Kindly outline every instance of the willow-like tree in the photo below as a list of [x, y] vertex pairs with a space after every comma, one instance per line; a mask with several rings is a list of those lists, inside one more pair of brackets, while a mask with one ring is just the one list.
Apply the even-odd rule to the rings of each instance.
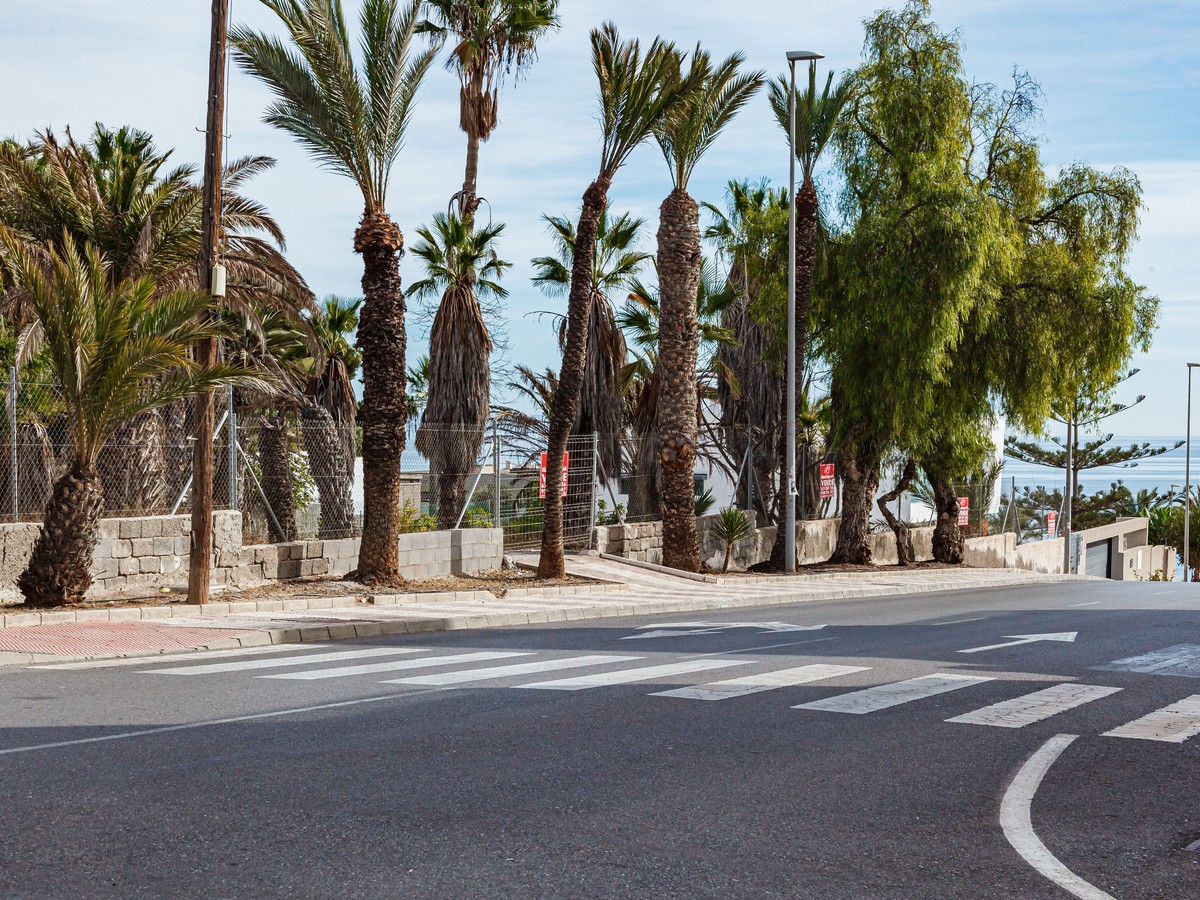
[[[621, 466], [621, 436], [625, 422], [625, 402], [619, 387], [620, 376], [627, 359], [627, 345], [618, 321], [613, 296], [630, 289], [639, 271], [653, 256], [638, 249], [645, 220], [627, 214], [611, 215], [606, 209], [599, 218], [592, 256], [592, 271], [590, 280], [591, 302], [587, 326], [584, 373], [578, 409], [571, 431], [572, 435], [598, 436], [599, 461], [605, 473], [617, 474]], [[533, 283], [548, 296], [559, 297], [569, 294], [578, 244], [575, 226], [565, 217], [545, 216], [555, 246], [554, 255], [535, 258], [530, 262], [534, 268]], [[560, 350], [566, 350], [568, 318], [562, 316], [559, 320], [558, 337]]]
[[401, 230], [385, 210], [390, 177], [408, 128], [417, 92], [434, 59], [435, 51], [414, 46], [420, 19], [420, 0], [364, 0], [359, 21], [361, 67], [357, 66], [341, 0], [262, 0], [278, 17], [289, 35], [290, 43], [239, 25], [229, 35], [235, 59], [273, 92], [276, 101], [267, 109], [265, 121], [295, 137], [324, 167], [352, 179], [362, 194], [365, 209], [354, 237], [354, 251], [363, 255], [363, 302], [356, 342], [363, 355], [363, 453], [365, 513], [356, 579], [370, 583], [399, 582], [398, 529], [401, 460], [406, 438], [405, 300], [399, 273], [399, 257], [404, 245]]
[[[834, 72], [828, 73], [823, 89], [818, 94], [816, 62], [808, 66], [808, 84], [795, 95], [795, 132], [791, 136], [802, 177], [795, 199], [796, 262], [795, 271], [795, 380], [798, 387], [805, 384], [808, 364], [810, 312], [817, 253], [817, 239], [820, 226], [819, 198], [814, 178], [816, 166], [831, 142], [838, 122], [850, 98], [851, 82], [847, 79], [834, 83]], [[781, 75], [769, 88], [770, 103], [777, 121], [787, 135], [791, 131], [791, 83]], [[776, 531], [771, 557], [771, 568], [783, 570], [786, 544], [785, 528], [779, 527]], [[786, 454], [780, 457], [780, 490], [787, 490], [789, 481], [795, 474], [786, 471]], [[803, 391], [797, 389], [795, 415], [799, 417], [807, 399]]]
[[416, 300], [441, 295], [431, 330], [427, 400], [416, 438], [417, 449], [428, 459], [437, 478], [439, 528], [455, 528], [465, 502], [465, 477], [477, 463], [490, 407], [490, 356], [492, 344], [478, 298], [503, 299], [508, 294], [498, 281], [511, 263], [498, 258], [493, 245], [505, 227], [499, 223], [472, 230], [456, 215], [436, 214], [432, 226], [417, 230], [421, 240], [413, 252], [424, 264], [426, 277], [410, 286], [410, 293]]
[[663, 565], [696, 573], [700, 567], [695, 511], [696, 444], [699, 414], [696, 376], [698, 351], [696, 308], [702, 263], [698, 205], [687, 190], [696, 167], [723, 130], [765, 81], [763, 72], [742, 73], [744, 55], [734, 54], [715, 67], [708, 53], [697, 47], [692, 55], [687, 80], [692, 86], [671, 114], [657, 121], [653, 132], [670, 170], [673, 188], [660, 207], [657, 258], [660, 293], [658, 364], [661, 374], [657, 412], [657, 448], [661, 512], [663, 523]]
[[[613, 179], [633, 151], [651, 136], [654, 125], [673, 111], [680, 98], [692, 90], [692, 81], [682, 79], [674, 47], [656, 37], [644, 54], [637, 39], [622, 40], [615, 25], [608, 22], [591, 33], [592, 59], [598, 82], [602, 136], [600, 165], [595, 179], [586, 190], [578, 223], [568, 302], [565, 345], [558, 388], [554, 396], [550, 422], [546, 484], [559, 485], [562, 475], [562, 457], [579, 405], [584, 376], [588, 326], [592, 305], [591, 275], [597, 229]], [[539, 572], [542, 577], [562, 578], [565, 573], [563, 538], [563, 503], [558, 491], [549, 490], [546, 497]]]
[[102, 448], [123, 423], [147, 412], [223, 384], [256, 381], [250, 371], [228, 364], [203, 367], [190, 358], [189, 349], [200, 339], [226, 335], [224, 328], [201, 316], [210, 300], [204, 295], [183, 291], [160, 295], [152, 279], [113, 282], [109, 266], [94, 246], [78, 250], [69, 239], [34, 256], [24, 241], [0, 226], [0, 238], [13, 281], [24, 289], [26, 301], [40, 324], [40, 340], [63, 396], [72, 445], [66, 472], [55, 483], [29, 563], [17, 582], [28, 606], [45, 607], [81, 602], [92, 581], [91, 568], [103, 506], [103, 486], [96, 463]]
[[498, 101], [502, 79], [509, 74], [517, 76], [535, 61], [538, 41], [558, 26], [557, 0], [424, 0], [423, 8], [426, 18], [420, 29], [452, 44], [447, 66], [458, 75], [460, 82], [460, 127], [468, 139], [463, 187], [456, 195], [459, 217], [471, 230], [480, 200], [477, 191], [480, 145], [490, 137], [498, 123]]
[[941, 33], [930, 20], [927, 0], [911, 0], [899, 11], [885, 11], [867, 22], [863, 64], [852, 74], [852, 99], [834, 132], [844, 177], [842, 212], [850, 228], [837, 247], [837, 294], [828, 305], [824, 342], [832, 369], [835, 440], [842, 461], [843, 509], [834, 562], [870, 563], [869, 516], [885, 451], [894, 444], [906, 449], [920, 444], [921, 434], [942, 424], [938, 411], [942, 377], [959, 351], [964, 325], [979, 304], [978, 285], [1002, 238], [996, 204], [964, 171], [971, 101], [956, 35]]

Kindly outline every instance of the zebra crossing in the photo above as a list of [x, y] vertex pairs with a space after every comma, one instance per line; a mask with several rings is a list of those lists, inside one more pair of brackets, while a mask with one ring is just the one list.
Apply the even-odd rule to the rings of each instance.
[[[686, 701], [726, 701], [757, 694], [812, 685], [829, 689], [831, 682], [872, 671], [870, 666], [824, 663], [782, 667], [723, 679], [716, 676], [724, 670], [768, 666], [767, 660], [714, 654], [663, 662], [628, 653], [562, 653], [530, 650], [479, 650], [409, 647], [376, 647], [329, 651], [328, 645], [312, 644], [292, 647], [276, 646], [175, 657], [120, 661], [137, 675], [192, 677], [243, 674], [257, 679], [308, 682], [367, 676], [399, 676], [378, 678], [378, 683], [411, 687], [454, 689], [490, 684], [505, 689], [556, 692], [574, 692], [694, 677], [698, 683], [652, 691], [647, 696]], [[993, 676], [941, 672], [834, 693], [790, 707], [813, 714], [867, 715], [949, 694], [967, 697], [972, 687], [1006, 683]], [[948, 724], [1019, 729], [1111, 697], [1123, 689], [1111, 686], [1065, 682], [968, 710], [943, 720]], [[1195, 694], [1104, 732], [1109, 737], [1180, 744], [1200, 734], [1200, 694]], [[64, 670], [109, 666], [112, 660], [33, 667]], [[583, 674], [562, 674], [583, 669]]]

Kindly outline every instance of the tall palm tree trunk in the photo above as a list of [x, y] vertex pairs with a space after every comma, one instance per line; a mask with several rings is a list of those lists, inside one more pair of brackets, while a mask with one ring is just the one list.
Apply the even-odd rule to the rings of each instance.
[[364, 522], [356, 580], [374, 584], [401, 582], [398, 568], [399, 510], [401, 458], [405, 443], [406, 405], [406, 362], [405, 301], [399, 273], [399, 256], [404, 244], [399, 227], [381, 210], [366, 210], [355, 237], [355, 249], [365, 259], [362, 284], [364, 299], [357, 335], [357, 345], [362, 352], [364, 380], [363, 404]]
[[933, 558], [939, 562], [956, 565], [961, 564], [965, 557], [965, 538], [958, 524], [959, 506], [957, 493], [951, 480], [942, 472], [932, 470], [930, 474], [930, 485], [933, 490], [937, 520], [932, 540]]
[[272, 543], [297, 541], [298, 533], [295, 516], [295, 505], [288, 443], [289, 437], [286, 417], [278, 412], [273, 412], [261, 422], [258, 434], [259, 448], [259, 462], [265, 499], [271, 514], [267, 516], [269, 536]]
[[302, 435], [311, 473], [316, 484], [320, 509], [318, 528], [319, 540], [332, 540], [352, 537], [354, 530], [354, 511], [351, 491], [354, 465], [353, 443], [346, 440], [329, 410], [317, 403], [305, 403], [301, 409]]
[[18, 585], [28, 606], [49, 607], [81, 602], [92, 582], [91, 569], [93, 553], [98, 540], [98, 528], [103, 506], [102, 483], [95, 463], [76, 460], [54, 486], [45, 513], [42, 527], [26, 569], [18, 578]]
[[459, 216], [469, 232], [473, 230], [475, 213], [479, 205], [477, 193], [480, 141], [478, 137], [468, 134], [466, 160], [463, 186], [459, 201]]
[[659, 366], [662, 378], [658, 408], [658, 453], [663, 531], [663, 565], [690, 572], [699, 572], [700, 562], [695, 513], [695, 476], [698, 397], [696, 375], [698, 348], [696, 301], [700, 278], [701, 259], [698, 205], [685, 191], [675, 188], [661, 206], [658, 240], [658, 268], [660, 281]]
[[562, 457], [579, 409], [584, 377], [592, 298], [592, 273], [599, 222], [607, 203], [607, 192], [611, 180], [602, 176], [590, 185], [583, 197], [583, 204], [576, 231], [576, 244], [573, 259], [565, 344], [559, 382], [551, 403], [547, 464], [547, 481], [541, 551], [538, 572], [543, 578], [561, 578], [566, 575], [563, 542], [563, 500], [557, 487], [562, 480]]
[[[796, 206], [795, 331], [796, 335], [795, 370], [796, 393], [794, 414], [798, 421], [802, 406], [800, 391], [807, 362], [807, 341], [815, 258], [815, 244], [818, 221], [818, 199], [812, 179], [806, 175], [794, 201]], [[777, 529], [771, 556], [771, 567], [777, 571], [785, 568], [786, 539], [785, 516], [781, 516], [781, 524]], [[781, 449], [779, 489], [782, 493], [788, 491], [795, 473], [787, 472], [786, 436], [780, 443]], [[782, 423], [786, 429], [786, 391], [783, 392]]]

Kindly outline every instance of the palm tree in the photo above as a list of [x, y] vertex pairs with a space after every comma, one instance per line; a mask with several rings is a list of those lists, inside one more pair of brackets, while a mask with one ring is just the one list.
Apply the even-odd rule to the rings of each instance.
[[[850, 79], [844, 79], [834, 86], [834, 72], [829, 72], [823, 91], [818, 96], [815, 61], [809, 65], [808, 86], [795, 97], [795, 131], [793, 136], [796, 158], [802, 169], [803, 179], [794, 201], [796, 210], [795, 321], [796, 346], [795, 361], [795, 382], [802, 385], [807, 364], [808, 330], [816, 255], [816, 241], [819, 229], [819, 201], [812, 175], [817, 163], [831, 139], [837, 122], [850, 98], [852, 89]], [[782, 76], [770, 85], [770, 101], [777, 120], [786, 134], [791, 132], [790, 116], [791, 90], [789, 82]], [[784, 569], [785, 528], [778, 527], [770, 561], [774, 569]], [[794, 474], [786, 472], [786, 456], [780, 462], [780, 483], [785, 486]], [[800, 399], [797, 391], [796, 401], [799, 414]]]
[[504, 298], [508, 293], [497, 280], [512, 263], [497, 258], [493, 245], [505, 226], [495, 223], [473, 231], [457, 216], [438, 213], [431, 226], [418, 229], [422, 240], [413, 251], [424, 263], [427, 277], [409, 287], [414, 300], [441, 295], [430, 336], [428, 395], [421, 426], [416, 435], [417, 448], [429, 461], [438, 478], [438, 521], [441, 528], [454, 528], [465, 501], [465, 477], [477, 463], [490, 407], [490, 356], [492, 345], [478, 297]]
[[463, 188], [456, 196], [459, 217], [471, 231], [480, 199], [476, 193], [480, 144], [487, 140], [497, 126], [499, 89], [505, 74], [518, 74], [535, 60], [537, 43], [546, 33], [558, 27], [557, 0], [425, 0], [423, 6], [427, 19], [421, 23], [420, 30], [454, 42], [446, 66], [458, 73], [460, 81], [460, 127], [467, 137], [467, 152]]
[[67, 470], [56, 482], [28, 565], [17, 582], [29, 606], [47, 607], [82, 601], [91, 581], [90, 569], [103, 507], [103, 485], [96, 465], [101, 449], [123, 423], [147, 412], [223, 384], [252, 380], [250, 371], [226, 363], [204, 368], [189, 357], [189, 348], [199, 340], [224, 335], [226, 330], [200, 314], [208, 308], [209, 298], [185, 290], [162, 296], [150, 278], [113, 283], [110, 268], [94, 246], [80, 252], [69, 239], [35, 256], [19, 236], [0, 228], [0, 238], [15, 276], [41, 326], [41, 340], [62, 392], [71, 431], [73, 451]]
[[[0, 217], [31, 254], [42, 256], [46, 247], [95, 246], [107, 260], [112, 283], [143, 277], [153, 278], [158, 292], [199, 288], [195, 263], [201, 244], [202, 189], [193, 166], [168, 167], [171, 152], [159, 153], [150, 134], [127, 126], [114, 131], [97, 123], [89, 141], [77, 142], [68, 130], [63, 141], [47, 130], [26, 145], [0, 144]], [[311, 291], [283, 255], [283, 232], [265, 208], [239, 193], [247, 179], [275, 165], [268, 157], [246, 157], [227, 165], [224, 174], [223, 258], [230, 274], [225, 306], [253, 319], [272, 310], [298, 323], [300, 311], [311, 306]], [[190, 467], [188, 411], [181, 408], [153, 411], [124, 423], [101, 454], [100, 467], [110, 508], [125, 514], [162, 512], [180, 494]], [[0, 306], [19, 328], [40, 327], [29, 309], [22, 284], [0, 289]], [[250, 327], [261, 330], [262, 322], [252, 321]]]
[[[591, 34], [593, 64], [599, 82], [602, 149], [598, 175], [585, 192], [576, 232], [576, 251], [572, 263], [563, 358], [558, 388], [553, 399], [549, 435], [547, 484], [560, 484], [562, 473], [562, 456], [578, 411], [584, 381], [588, 333], [593, 299], [592, 274], [598, 223], [607, 205], [607, 195], [614, 177], [632, 152], [650, 136], [653, 126], [664, 116], [672, 113], [680, 97], [691, 91], [692, 82], [682, 79], [674, 48], [656, 37], [643, 57], [638, 40], [622, 41], [614, 24], [608, 22]], [[562, 578], [565, 573], [563, 541], [563, 503], [558, 491], [547, 491], [539, 568], [541, 577]]]
[[[774, 523], [776, 466], [782, 446], [783, 386], [778, 362], [781, 346], [777, 328], [763, 315], [782, 292], [780, 273], [786, 270], [787, 190], [772, 190], [766, 181], [756, 184], [734, 181], [728, 184], [726, 209], [704, 204], [714, 223], [705, 230], [705, 237], [714, 242], [727, 271], [726, 286], [737, 295], [722, 315], [722, 325], [737, 337], [737, 341], [718, 347], [717, 403], [720, 411], [720, 423], [731, 464], [740, 469], [750, 453], [754, 465], [743, 468], [745, 481], [758, 487], [753, 493], [759, 523]], [[736, 486], [739, 498], [746, 493], [746, 482]]]
[[364, 212], [354, 238], [354, 249], [364, 257], [363, 304], [356, 341], [363, 355], [363, 449], [365, 516], [356, 579], [372, 583], [398, 582], [398, 526], [401, 458], [406, 436], [405, 300], [399, 276], [399, 255], [404, 245], [401, 231], [384, 209], [390, 175], [408, 128], [417, 91], [435, 56], [433, 49], [417, 50], [413, 45], [419, 24], [420, 0], [401, 6], [400, 0], [364, 0], [360, 17], [362, 65], [357, 69], [341, 0], [263, 0], [287, 28], [292, 45], [242, 26], [233, 29], [229, 38], [235, 57], [248, 72], [266, 84], [277, 98], [267, 111], [266, 122], [292, 134], [325, 167], [352, 179], [363, 194]]
[[[630, 293], [616, 320], [635, 346], [633, 358], [622, 370], [620, 385], [627, 404], [627, 418], [631, 435], [627, 450], [633, 482], [639, 489], [629, 495], [628, 521], [659, 519], [659, 478], [656, 434], [663, 372], [657, 361], [660, 332], [660, 302], [658, 293], [635, 278], [630, 281]], [[707, 260], [702, 265], [696, 300], [695, 318], [698, 340], [698, 359], [696, 375], [697, 406], [695, 415], [699, 421], [701, 402], [715, 399], [719, 372], [718, 351], [736, 343], [736, 336], [720, 323], [727, 310], [739, 297], [727, 284], [722, 284], [715, 264]]]
[[[606, 209], [598, 220], [590, 276], [591, 302], [589, 312], [581, 399], [571, 430], [572, 435], [599, 435], [599, 460], [606, 474], [614, 476], [621, 470], [621, 434], [624, 422], [624, 404], [618, 382], [627, 357], [627, 348], [611, 298], [614, 293], [628, 289], [639, 270], [653, 256], [635, 249], [645, 220], [626, 214], [612, 217]], [[531, 261], [534, 268], [533, 283], [549, 296], [562, 296], [570, 292], [574, 261], [578, 248], [575, 226], [565, 217], [545, 216], [555, 244], [555, 255], [536, 258]], [[559, 349], [566, 351], [568, 317], [559, 317]]]
[[658, 360], [661, 375], [657, 446], [663, 526], [663, 565], [696, 573], [700, 566], [695, 510], [695, 473], [698, 424], [696, 302], [702, 263], [698, 204], [686, 191], [694, 169], [728, 123], [763, 84], [765, 73], [739, 73], [745, 57], [736, 53], [714, 68], [709, 54], [697, 47], [691, 58], [690, 78], [693, 88], [679, 103], [678, 114], [661, 118], [653, 130], [671, 173], [674, 188], [661, 205], [657, 257], [661, 296]]

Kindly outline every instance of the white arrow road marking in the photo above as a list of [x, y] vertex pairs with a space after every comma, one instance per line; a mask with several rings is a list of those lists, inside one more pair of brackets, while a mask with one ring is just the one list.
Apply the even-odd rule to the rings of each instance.
[[759, 629], [759, 633], [773, 633], [821, 630], [827, 625], [806, 626], [780, 622], [736, 622], [730, 623], [697, 621], [695, 622], [661, 623], [651, 625], [641, 626], [638, 630], [645, 633], [634, 634], [624, 637], [623, 640], [708, 634], [712, 634], [731, 629]]
[[1050, 852], [1034, 831], [1031, 818], [1031, 806], [1038, 787], [1052, 765], [1067, 747], [1076, 739], [1076, 735], [1060, 734], [1052, 738], [1030, 757], [1014, 777], [1002, 799], [1000, 822], [1004, 835], [1016, 851], [1039, 873], [1066, 891], [1083, 900], [1116, 900], [1112, 896], [1082, 879], [1071, 871]]
[[1043, 641], [1064, 642], [1074, 642], [1079, 632], [1065, 632], [1063, 633], [1056, 633], [1025, 635], [1010, 635], [1002, 637], [1014, 639], [1007, 642], [956, 651], [960, 653], [974, 653], [1020, 645]]

